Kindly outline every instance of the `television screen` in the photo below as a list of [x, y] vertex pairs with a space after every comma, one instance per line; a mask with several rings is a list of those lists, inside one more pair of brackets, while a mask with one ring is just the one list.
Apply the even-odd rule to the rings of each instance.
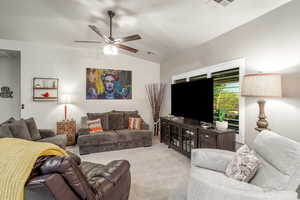
[[171, 114], [175, 116], [188, 118], [211, 123], [213, 122], [213, 82], [212, 77], [208, 79], [204, 79], [195, 81], [173, 84], [171, 88]]

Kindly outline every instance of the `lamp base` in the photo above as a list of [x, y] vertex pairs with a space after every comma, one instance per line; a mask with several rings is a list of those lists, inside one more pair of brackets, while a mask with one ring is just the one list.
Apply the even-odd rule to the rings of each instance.
[[64, 108], [64, 119], [66, 122], [67, 118], [67, 105], [65, 105]]
[[272, 129], [264, 128], [260, 128], [256, 127], [255, 130], [259, 132], [261, 132], [265, 130], [269, 130], [270, 131]]
[[257, 128], [254, 129], [258, 130], [262, 130], [260, 131], [268, 129], [268, 121], [266, 119], [265, 110], [264, 112], [265, 104], [265, 100], [261, 99], [262, 100], [258, 100], [258, 102], [257, 102], [259, 106], [259, 117], [258, 115], [259, 120], [257, 122]]

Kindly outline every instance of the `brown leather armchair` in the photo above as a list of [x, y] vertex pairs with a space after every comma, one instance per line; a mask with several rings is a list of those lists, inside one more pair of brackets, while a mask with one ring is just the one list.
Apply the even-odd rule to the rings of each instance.
[[128, 200], [131, 182], [130, 171], [130, 165], [128, 161], [122, 160], [113, 161], [105, 165], [98, 164], [87, 162], [81, 162], [80, 158], [73, 154], [70, 156], [63, 157], [57, 156], [47, 157], [43, 157], [38, 160], [25, 187], [24, 199], [27, 200], [104, 200]]

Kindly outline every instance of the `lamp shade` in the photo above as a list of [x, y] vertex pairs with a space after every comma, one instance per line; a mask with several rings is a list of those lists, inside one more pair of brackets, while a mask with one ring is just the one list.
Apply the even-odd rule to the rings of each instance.
[[65, 104], [71, 104], [72, 103], [71, 100], [71, 96], [68, 94], [64, 94], [61, 96], [60, 103]]
[[280, 74], [272, 73], [267, 73], [263, 74], [253, 74], [245, 75], [243, 80], [242, 89], [242, 96], [257, 97], [282, 97], [282, 87], [281, 76]]

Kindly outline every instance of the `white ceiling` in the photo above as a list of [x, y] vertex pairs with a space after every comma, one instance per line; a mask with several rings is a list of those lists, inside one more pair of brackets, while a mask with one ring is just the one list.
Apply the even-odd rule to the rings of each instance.
[[[114, 36], [119, 37], [139, 33], [144, 39], [139, 41], [129, 42], [126, 45], [138, 48], [141, 51], [135, 56], [156, 62], [159, 62], [173, 54], [181, 50], [199, 45], [252, 20], [292, 0], [238, 0], [226, 7], [216, 6], [209, 0], [94, 0], [0, 0], [0, 38], [4, 39], [29, 41], [51, 43], [58, 43], [68, 45], [92, 48], [94, 47], [101, 48], [101, 44], [89, 45], [74, 44], [73, 40], [94, 40], [101, 39], [93, 32], [88, 28], [87, 24], [93, 24], [100, 28], [101, 32], [108, 33], [106, 11], [111, 9], [117, 12], [116, 22], [114, 25]], [[155, 52], [155, 55], [148, 55], [147, 51]]]

